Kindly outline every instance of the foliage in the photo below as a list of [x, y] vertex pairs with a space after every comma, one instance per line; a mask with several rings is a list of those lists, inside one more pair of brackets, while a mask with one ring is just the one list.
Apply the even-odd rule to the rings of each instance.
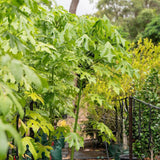
[[112, 138], [115, 142], [116, 140], [116, 139], [113, 134], [112, 132], [104, 123], [100, 122], [92, 122], [93, 124], [93, 129], [97, 129], [98, 131], [99, 136], [101, 136], [103, 142], [106, 141], [104, 142], [110, 143], [110, 141]]
[[[82, 88], [88, 85], [96, 84], [96, 80], [103, 78], [107, 78], [107, 85], [109, 89], [119, 93], [119, 87], [116, 80], [123, 74], [133, 75], [134, 71], [129, 64], [130, 55], [125, 50], [127, 43], [125, 41], [106, 17], [99, 19], [95, 17], [78, 17], [69, 13], [61, 8], [50, 8], [50, 1], [44, 0], [27, 0], [23, 1], [15, 0], [10, 1], [4, 0], [0, 2], [0, 73], [0, 97], [2, 102], [0, 114], [0, 118], [5, 127], [1, 129], [3, 134], [5, 147], [0, 152], [7, 153], [8, 145], [7, 146], [8, 130], [13, 131], [14, 135], [11, 134], [15, 141], [18, 145], [20, 154], [24, 154], [21, 145], [29, 145], [31, 153], [35, 159], [44, 151], [48, 157], [48, 146], [44, 147], [33, 139], [37, 136], [40, 129], [50, 138], [52, 134], [59, 134], [63, 132], [69, 145], [79, 149], [83, 144], [82, 140], [77, 133], [69, 133], [71, 131], [67, 127], [59, 126], [55, 131], [52, 125], [55, 119], [60, 120], [63, 114], [67, 114], [74, 117], [73, 108], [73, 102]], [[16, 126], [10, 124], [15, 122], [18, 112], [20, 115], [19, 134], [12, 128]], [[96, 123], [95, 127], [103, 126], [103, 130], [112, 139], [111, 133], [107, 127], [100, 123]], [[20, 135], [28, 134], [29, 128], [32, 128], [33, 135], [27, 136], [20, 140]], [[75, 86], [75, 80], [78, 76], [78, 81], [84, 86], [80, 89]], [[88, 89], [87, 94], [95, 96], [97, 94]], [[107, 102], [99, 100], [100, 107]], [[89, 100], [94, 101], [95, 100], [89, 96]], [[35, 151], [40, 150], [38, 155]], [[85, 92], [82, 90], [82, 96]], [[76, 131], [77, 125], [74, 130]], [[103, 91], [101, 95], [103, 97]]]
[[20, 139], [20, 137], [15, 129], [12, 125], [3, 123], [3, 122], [0, 118], [0, 136], [1, 134], [0, 139], [1, 144], [0, 147], [0, 152], [1, 158], [5, 158], [7, 154], [8, 146], [9, 148], [8, 141], [8, 137], [12, 136], [15, 140], [18, 147], [19, 147], [20, 153], [23, 153], [23, 149]]
[[[30, 96], [35, 101], [38, 99], [42, 101], [38, 95], [34, 92], [38, 92], [42, 90], [42, 82], [40, 76], [34, 68], [30, 66], [26, 63], [25, 55], [32, 53], [29, 41], [35, 44], [35, 40], [33, 36], [37, 31], [37, 30], [33, 25], [29, 15], [31, 12], [36, 13], [37, 11], [37, 6], [38, 6], [36, 1], [18, 1], [14, 0], [12, 1], [0, 1], [0, 15], [1, 13], [0, 20], [0, 36], [1, 34], [0, 43], [0, 78], [0, 97], [1, 101], [0, 110], [1, 108], [0, 114], [0, 118], [2, 125], [1, 131], [3, 136], [3, 143], [1, 143], [1, 155], [6, 158], [8, 147], [8, 143], [12, 142], [12, 138], [14, 138], [14, 143], [17, 144], [19, 153], [22, 154], [24, 153], [24, 149], [21, 142], [20, 136], [15, 129], [10, 123], [16, 119], [17, 112], [19, 112], [20, 116], [19, 122], [21, 122], [20, 134], [24, 134], [27, 130], [25, 125], [21, 119], [23, 118], [24, 114], [24, 107], [27, 103], [26, 102]], [[29, 92], [32, 92], [32, 95], [28, 95]], [[36, 94], [36, 100], [34, 97]], [[28, 5], [26, 8], [26, 3]]]
[[[54, 27], [54, 29], [57, 33], [56, 38], [53, 42], [50, 36], [53, 36], [48, 33], [47, 37], [51, 42], [55, 44], [56, 48], [56, 53], [59, 53], [59, 60], [55, 59], [48, 59], [47, 63], [53, 60], [53, 62], [49, 65], [53, 65], [54, 71], [54, 75], [53, 84], [59, 86], [54, 88], [52, 92], [57, 99], [56, 100], [59, 104], [59, 91], [61, 96], [65, 98], [65, 90], [62, 90], [62, 85], [65, 83], [65, 87], [69, 87], [66, 83], [67, 78], [64, 82], [64, 71], [69, 74], [73, 81], [74, 77], [72, 73], [74, 72], [78, 74], [80, 81], [84, 81], [89, 84], [94, 84], [96, 79], [95, 74], [97, 72], [97, 68], [101, 67], [102, 76], [103, 74], [103, 70], [104, 66], [108, 66], [108, 70], [114, 67], [119, 71], [123, 70], [123, 72], [133, 72], [131, 68], [127, 69], [129, 65], [128, 61], [129, 57], [128, 53], [125, 52], [124, 48], [126, 45], [125, 41], [110, 23], [106, 17], [102, 19], [82, 17], [79, 18], [73, 15], [71, 15], [65, 12], [61, 15], [57, 15], [57, 17], [54, 17], [56, 21], [56, 31]], [[63, 79], [63, 83], [60, 83], [60, 79], [54, 79], [60, 74]], [[59, 16], [63, 17], [65, 14], [66, 22], [59, 20]], [[118, 65], [115, 61], [119, 59], [120, 65]], [[61, 24], [61, 28], [57, 26], [57, 22]], [[114, 71], [111, 70], [109, 73], [114, 75]], [[62, 110], [65, 111], [66, 109], [66, 105]], [[42, 67], [42, 62], [40, 58], [39, 57], [40, 62]], [[114, 86], [113, 82], [110, 86]], [[66, 60], [69, 60], [68, 64]], [[63, 67], [64, 63], [65, 64], [64, 69]], [[42, 71], [45, 68], [41, 68]], [[65, 76], [65, 78], [69, 77], [69, 76]], [[69, 97], [67, 93], [67, 99]], [[55, 102], [51, 102], [54, 104], [55, 106]], [[60, 68], [63, 68], [63, 70], [59, 69]], [[59, 68], [55, 66], [58, 65]], [[60, 46], [63, 44], [63, 47]], [[47, 25], [45, 28], [49, 26]], [[60, 53], [64, 53], [62, 55]], [[54, 93], [58, 93], [57, 95]]]
[[157, 16], [153, 19], [152, 20], [150, 23], [149, 22], [145, 29], [143, 33], [142, 32], [142, 37], [145, 38], [151, 39], [155, 44], [158, 44], [160, 41], [160, 35], [159, 31], [160, 27], [160, 15]]
[[[132, 97], [134, 94], [137, 98], [152, 104], [158, 106], [160, 96], [159, 91], [160, 90], [159, 77], [160, 63], [159, 65], [160, 58], [159, 54], [160, 48], [159, 50], [159, 45], [156, 45], [146, 38], [147, 39], [141, 40], [143, 39], [139, 39], [137, 43], [131, 45], [130, 52], [133, 53], [132, 64], [134, 68], [138, 69], [138, 77], [133, 77], [133, 79], [130, 79], [127, 75], [123, 76], [122, 81], [122, 87], [125, 92], [126, 93], [121, 93], [121, 97], [132, 94]], [[151, 148], [156, 156], [158, 150], [157, 147], [159, 147], [157, 141], [159, 138], [159, 134], [158, 130], [159, 126], [158, 118], [159, 116], [159, 112], [154, 109], [152, 109], [151, 128], [151, 134], [150, 136], [149, 134], [150, 114], [149, 116], [150, 110], [149, 106], [140, 105], [141, 115], [141, 130], [142, 132], [139, 136], [139, 132], [140, 128], [139, 127], [140, 121], [138, 111], [139, 113], [139, 105], [137, 102], [136, 105], [134, 112], [135, 128], [133, 128], [133, 133], [135, 141], [134, 144], [134, 150], [136, 155], [142, 158], [143, 155], [148, 156], [150, 156], [150, 152]], [[150, 147], [148, 150], [149, 142], [150, 141]], [[149, 140], [151, 135], [152, 140]]]
[[154, 16], [154, 10], [152, 9], [143, 9], [139, 14], [137, 17], [137, 25], [138, 23], [137, 29], [139, 26], [139, 32], [144, 30], [145, 29], [147, 24], [151, 21]]
[[125, 74], [122, 78], [122, 82], [121, 82], [123, 90], [126, 92], [121, 92], [122, 97], [123, 96], [128, 95], [134, 95], [135, 93], [135, 91], [140, 91], [145, 82], [146, 77], [148, 76], [152, 69], [156, 69], [159, 70], [160, 66], [159, 62], [160, 60], [159, 51], [160, 46], [158, 45], [154, 45], [151, 40], [148, 40], [147, 38], [143, 40], [141, 39], [138, 40], [137, 44], [132, 43], [130, 48], [129, 51], [129, 52], [133, 54], [132, 61], [132, 67], [133, 67], [138, 70], [137, 71], [136, 74], [138, 76], [134, 76], [133, 79], [130, 78], [126, 75]]
[[38, 142], [36, 144], [35, 141], [33, 138], [29, 137], [25, 137], [23, 138], [22, 139], [22, 143], [24, 148], [26, 148], [27, 145], [29, 145], [29, 149], [31, 152], [34, 158], [34, 159], [38, 159], [42, 157], [42, 153], [44, 152], [47, 157], [50, 157], [50, 150], [52, 150], [52, 147], [50, 146], [45, 146]]
[[126, 14], [129, 10], [128, 8], [129, 2], [125, 0], [120, 0], [122, 1], [116, 0], [99, 0], [97, 4], [97, 9], [99, 10], [96, 14], [96, 15], [101, 16], [105, 14], [111, 21], [115, 21], [117, 22], [125, 16], [126, 16]]
[[126, 19], [123, 25], [124, 30], [127, 31], [125, 28], [126, 25], [129, 33], [129, 37], [132, 38], [133, 41], [135, 37], [137, 40], [138, 38], [145, 29], [148, 23], [150, 23], [153, 18], [154, 18], [155, 14], [154, 10], [153, 9], [145, 8], [139, 12], [137, 16], [133, 19], [132, 17]]
[[151, 23], [152, 18], [158, 14], [159, 14], [160, 3], [159, 0], [150, 1], [144, 0], [137, 1], [137, 0], [112, 0], [99, 0], [97, 4], [97, 8], [98, 10], [96, 14], [95, 15], [100, 17], [104, 15], [107, 15], [111, 21], [115, 23], [116, 25], [120, 26], [122, 33], [125, 33], [125, 35], [129, 34], [127, 37], [128, 39], [133, 40], [142, 32], [143, 32], [146, 26], [150, 21]]
[[83, 147], [84, 146], [83, 137], [82, 137], [77, 133], [68, 133], [68, 135], [66, 137], [65, 141], [69, 143], [69, 147], [71, 148], [71, 147], [75, 146], [75, 147], [77, 151], [81, 148], [79, 147]]
[[[142, 157], [142, 155], [145, 155], [145, 157], [150, 157], [150, 153], [152, 149], [153, 150], [154, 156], [158, 154], [160, 146], [158, 142], [160, 137], [160, 135], [159, 131], [160, 125], [159, 121], [160, 111], [153, 108], [152, 110], [151, 108], [151, 118], [150, 115], [150, 108], [147, 106], [142, 105], [140, 108], [141, 108], [141, 130], [142, 132], [139, 136], [139, 128], [138, 130], [139, 123], [139, 115], [135, 114], [134, 113], [136, 121], [137, 120], [135, 123], [136, 128], [132, 128], [134, 129], [134, 138], [136, 139], [134, 143], [134, 151], [137, 156]], [[153, 69], [152, 69], [145, 79], [145, 82], [140, 91], [137, 91], [136, 96], [136, 97], [154, 105], [157, 106], [159, 105], [160, 97], [160, 92], [159, 94], [160, 88], [160, 81], [159, 70]], [[151, 131], [149, 131], [149, 125], [151, 125]], [[138, 106], [135, 111], [135, 112], [139, 110]], [[139, 138], [137, 137], [140, 136]]]
[[27, 127], [32, 128], [33, 128], [33, 130], [36, 134], [40, 128], [41, 129], [42, 129], [43, 132], [49, 136], [49, 131], [53, 132], [54, 130], [54, 129], [50, 122], [48, 120], [47, 122], [47, 117], [44, 117], [39, 114], [39, 113], [32, 111], [28, 111], [28, 113], [26, 113], [26, 116], [29, 117], [29, 120], [27, 120]]

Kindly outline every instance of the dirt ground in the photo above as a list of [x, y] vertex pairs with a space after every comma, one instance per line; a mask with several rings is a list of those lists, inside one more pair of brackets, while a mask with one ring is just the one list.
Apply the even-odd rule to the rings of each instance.
[[[92, 150], [88, 149], [86, 150], [81, 150], [77, 152], [75, 152], [74, 157], [75, 160], [83, 160], [81, 159], [85, 160], [83, 159], [90, 160], [94, 160], [96, 159], [103, 160], [107, 159], [107, 157], [104, 149], [95, 149], [97, 150], [93, 149], [95, 150], [91, 149]], [[69, 149], [67, 152], [66, 149], [63, 149], [62, 153], [63, 157], [63, 160], [70, 160], [70, 153]]]

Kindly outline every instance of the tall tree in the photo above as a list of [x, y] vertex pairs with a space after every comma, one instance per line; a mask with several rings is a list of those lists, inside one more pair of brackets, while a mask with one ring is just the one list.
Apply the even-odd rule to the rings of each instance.
[[145, 30], [146, 24], [148, 24], [152, 19], [155, 15], [160, 13], [160, 0], [138, 0], [140, 1], [134, 0], [99, 0], [97, 4], [97, 7], [98, 11], [96, 14], [96, 16], [102, 17], [101, 16], [105, 15], [114, 23], [119, 26], [122, 26], [122, 30], [129, 33], [129, 39], [134, 39], [139, 34]]
[[76, 11], [78, 6], [79, 0], [72, 0], [69, 11], [71, 13], [76, 14]]
[[156, 16], [156, 17], [152, 19], [152, 21], [148, 24], [147, 25], [143, 33], [142, 32], [142, 37], [145, 38], [147, 38], [152, 39], [153, 43], [158, 44], [160, 41], [160, 31], [159, 33], [160, 25], [160, 15]]
[[120, 18], [122, 18], [126, 16], [127, 16], [127, 15], [129, 11], [128, 7], [130, 3], [128, 0], [99, 0], [97, 4], [98, 13], [97, 11], [96, 15], [101, 16], [105, 15], [103, 14], [107, 15], [107, 16], [110, 20], [114, 22], [118, 22]]

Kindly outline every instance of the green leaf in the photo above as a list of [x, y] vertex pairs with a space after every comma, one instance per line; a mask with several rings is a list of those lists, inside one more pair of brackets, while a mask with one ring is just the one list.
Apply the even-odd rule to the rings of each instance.
[[13, 74], [17, 82], [20, 82], [21, 78], [22, 80], [23, 72], [22, 65], [20, 61], [14, 59], [10, 62], [12, 63], [9, 65], [10, 72], [11, 70], [12, 76]]
[[8, 142], [6, 134], [4, 130], [0, 129], [0, 156], [3, 160], [4, 157], [4, 160], [7, 154], [8, 148]]
[[52, 53], [52, 50], [56, 50], [56, 49], [53, 45], [47, 44], [41, 42], [37, 42], [39, 43], [36, 45], [36, 51], [45, 52], [43, 51], [50, 53]]
[[106, 42], [106, 44], [105, 45], [101, 45], [99, 48], [100, 53], [101, 51], [100, 55], [103, 59], [104, 58], [106, 57], [110, 63], [112, 59], [115, 55], [114, 54], [114, 50], [115, 50], [113, 46], [112, 46], [110, 42]]
[[117, 95], [119, 95], [121, 88], [118, 84], [119, 83], [117, 83], [113, 81], [109, 81], [108, 83], [108, 87], [113, 89]]
[[29, 145], [29, 149], [33, 156], [35, 160], [37, 159], [37, 154], [34, 144], [33, 140], [34, 141], [31, 137], [24, 137], [22, 140], [23, 147], [26, 148], [27, 143]]
[[2, 111], [3, 115], [7, 115], [7, 114], [9, 111], [13, 103], [12, 103], [11, 99], [7, 96], [1, 96], [0, 99], [0, 111], [1, 113]]
[[28, 133], [29, 129], [26, 125], [27, 124], [23, 124], [25, 123], [20, 119], [19, 118], [20, 126], [19, 130], [22, 136], [26, 133]]
[[4, 52], [6, 52], [10, 49], [9, 40], [4, 40], [1, 46], [4, 50]]
[[8, 62], [12, 59], [11, 58], [7, 53], [6, 55], [1, 57], [1, 61], [2, 65], [6, 65], [8, 63], [10, 63]]
[[37, 133], [41, 126], [39, 122], [35, 120], [31, 119], [27, 121], [27, 125], [28, 127], [33, 129], [34, 133]]
[[65, 139], [65, 141], [69, 143], [69, 145], [70, 149], [73, 145], [75, 147], [77, 151], [81, 148], [79, 147], [83, 147], [84, 145], [83, 137], [82, 137], [77, 133], [68, 133]]
[[[21, 154], [24, 152], [23, 147], [21, 141], [21, 139], [18, 133], [13, 127], [12, 125], [3, 123], [1, 119], [0, 120], [0, 132], [4, 132], [5, 134], [8, 133], [14, 138], [16, 144], [17, 144], [19, 151], [20, 155]], [[6, 145], [8, 146], [8, 140], [7, 141], [3, 141], [4, 144], [3, 144], [6, 148]], [[1, 136], [4, 136], [4, 140], [5, 138], [5, 136], [3, 135]], [[7, 143], [7, 144], [6, 144], [4, 143]]]
[[100, 122], [98, 122], [94, 121], [93, 123], [93, 127], [94, 129], [98, 129], [99, 131], [99, 135], [102, 136], [102, 140], [104, 141], [108, 141], [106, 142], [110, 143], [110, 139], [114, 139], [112, 140], [116, 141], [116, 139], [112, 132], [104, 123]]
[[95, 101], [101, 106], [102, 106], [103, 100], [100, 95], [96, 94], [92, 94], [91, 97], [91, 99], [94, 103]]
[[8, 33], [9, 37], [10, 35], [10, 39], [9, 43], [11, 48], [13, 48], [17, 45], [16, 44], [15, 38], [12, 34]]
[[21, 118], [22, 119], [24, 115], [24, 110], [23, 110], [21, 105], [18, 100], [16, 96], [15, 98], [15, 94], [14, 96], [12, 92], [8, 90], [8, 94], [15, 106], [18, 110]]
[[105, 15], [104, 14], [103, 19], [107, 27], [109, 34], [111, 32], [111, 28], [112, 26], [109, 19], [105, 16], [107, 15]]
[[50, 146], [45, 146], [40, 143], [36, 143], [36, 145], [38, 149], [38, 157], [36, 158], [41, 158], [42, 157], [42, 153], [45, 152], [45, 156], [49, 158], [50, 158], [50, 150], [52, 150], [54, 149]]
[[40, 79], [37, 75], [32, 69], [25, 65], [23, 67], [26, 75], [25, 76], [25, 77], [29, 82], [31, 85], [32, 83], [34, 84], [38, 87], [36, 88], [41, 88], [42, 84], [41, 86], [41, 82]]
[[37, 111], [30, 111], [28, 112], [27, 110], [27, 115], [32, 118], [34, 119], [29, 119], [27, 122], [27, 126], [30, 127], [32, 127], [34, 132], [37, 133], [37, 132], [41, 127], [43, 131], [43, 132], [47, 134], [48, 136], [49, 134], [49, 130], [52, 131], [54, 131], [54, 127], [52, 125], [49, 121], [49, 120], [46, 119], [49, 117], [46, 118], [42, 116], [38, 113], [35, 112]]
[[89, 51], [90, 47], [90, 46], [94, 46], [92, 47], [95, 48], [95, 44], [94, 43], [90, 38], [88, 35], [85, 34], [77, 40], [76, 43], [78, 47], [84, 47], [85, 49], [85, 50]]
[[[47, 128], [45, 123], [43, 121], [41, 124], [41, 127], [44, 133], [46, 133], [49, 137], [49, 132], [48, 128]], [[46, 121], [45, 120], [45, 122], [46, 122]]]

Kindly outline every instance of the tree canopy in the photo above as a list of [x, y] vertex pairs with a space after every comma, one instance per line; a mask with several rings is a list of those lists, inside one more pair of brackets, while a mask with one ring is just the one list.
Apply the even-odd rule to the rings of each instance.
[[160, 27], [160, 15], [156, 16], [155, 19], [154, 17], [150, 23], [148, 23], [143, 33], [142, 34], [143, 39], [144, 38], [148, 38], [152, 40], [155, 44], [158, 44], [160, 41], [160, 31], [159, 33]]
[[122, 30], [129, 33], [127, 36], [126, 34], [127, 38], [128, 38], [132, 40], [139, 34], [144, 31], [145, 28], [148, 23], [151, 22], [152, 18], [158, 14], [160, 13], [160, 4], [159, 0], [150, 1], [148, 0], [139, 0], [141, 1], [133, 0], [115, 0], [117, 1], [109, 0], [99, 0], [97, 4], [97, 7], [98, 11], [95, 15], [100, 17], [104, 15], [105, 15], [113, 22], [117, 25], [122, 27]]

